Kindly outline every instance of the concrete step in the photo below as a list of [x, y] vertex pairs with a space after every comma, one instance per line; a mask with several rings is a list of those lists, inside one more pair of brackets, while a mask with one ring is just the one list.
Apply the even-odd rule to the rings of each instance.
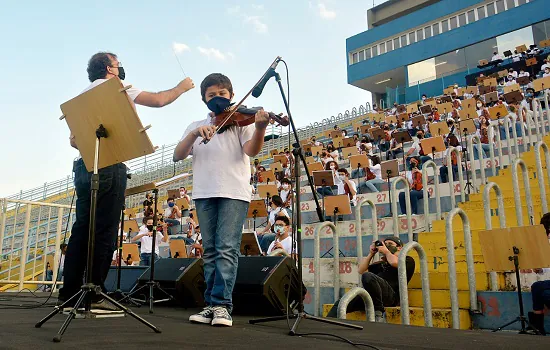
[[[440, 289], [445, 290], [450, 288], [449, 279], [449, 273], [445, 272], [430, 272], [429, 277], [430, 289]], [[476, 282], [476, 289], [480, 291], [490, 290], [489, 278], [489, 274], [481, 272], [475, 274]], [[456, 277], [457, 281], [457, 290], [465, 291], [469, 290], [468, 279], [467, 273], [457, 273]], [[421, 289], [421, 277], [419, 271], [413, 275], [412, 280], [408, 283], [409, 288], [417, 289]], [[498, 274], [498, 281], [499, 289], [505, 288], [505, 278], [503, 274]]]
[[[430, 293], [432, 308], [437, 309], [450, 309], [450, 294], [449, 290], [437, 290], [431, 289]], [[424, 304], [422, 297], [422, 289], [408, 289], [409, 301], [409, 306], [422, 308]], [[464, 309], [469, 309], [469, 291], [458, 291], [458, 296], [459, 308]]]

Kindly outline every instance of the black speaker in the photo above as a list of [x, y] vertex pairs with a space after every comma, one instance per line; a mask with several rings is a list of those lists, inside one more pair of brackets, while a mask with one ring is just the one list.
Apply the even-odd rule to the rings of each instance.
[[[169, 294], [182, 306], [187, 307], [204, 306], [204, 296], [205, 286], [203, 270], [203, 259], [189, 258], [182, 259], [178, 258], [164, 258], [155, 262], [155, 268], [154, 281], [158, 282], [160, 287]], [[150, 275], [150, 268], [148, 268], [139, 278], [138, 283], [140, 286], [145, 284], [149, 281]], [[163, 299], [167, 297], [164, 294], [155, 289], [154, 299]], [[148, 288], [144, 288], [141, 293], [147, 295], [149, 292]]]
[[[144, 266], [121, 266], [121, 291], [125, 293], [129, 293], [136, 284], [138, 279], [144, 272], [148, 267]], [[104, 284], [108, 292], [112, 292], [116, 291], [117, 287], [117, 266], [111, 266]]]
[[[252, 257], [240, 257], [236, 281], [233, 292], [233, 298], [234, 312], [239, 314], [268, 316], [269, 315], [280, 315], [285, 314], [287, 302], [287, 293], [289, 293], [288, 303], [290, 311], [294, 309], [300, 299], [300, 283], [295, 261], [288, 257], [254, 256]], [[302, 301], [306, 293], [306, 289], [302, 282]]]

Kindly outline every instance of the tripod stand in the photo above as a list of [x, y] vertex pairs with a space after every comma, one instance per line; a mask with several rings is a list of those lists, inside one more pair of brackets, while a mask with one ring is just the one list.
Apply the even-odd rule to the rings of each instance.
[[[85, 318], [95, 318], [99, 316], [91, 310], [92, 296], [102, 297], [114, 305], [120, 310], [136, 319], [153, 330], [157, 333], [161, 333], [160, 329], [139, 316], [102, 291], [102, 287], [92, 283], [92, 273], [95, 244], [96, 210], [99, 187], [99, 180], [98, 165], [100, 145], [101, 138], [107, 138], [107, 131], [101, 123], [96, 131], [96, 139], [94, 160], [93, 173], [91, 180], [91, 195], [90, 218], [88, 238], [88, 246], [86, 272], [86, 281], [79, 292], [71, 297], [59, 306], [56, 306], [53, 311], [35, 325], [36, 328], [40, 328], [47, 321], [60, 312], [75, 299], [77, 300], [64, 323], [62, 325], [58, 333], [53, 339], [54, 342], [60, 342], [63, 335], [74, 318], [76, 318], [77, 313], [84, 315]], [[84, 305], [84, 310], [80, 310], [81, 305]]]
[[[148, 287], [149, 291], [148, 297], [147, 294], [144, 299], [138, 299], [134, 298], [133, 300], [139, 302], [143, 304], [149, 303], [149, 313], [153, 313], [153, 304], [167, 301], [171, 301], [174, 299], [170, 294], [160, 287], [160, 284], [154, 280], [155, 269], [156, 245], [157, 237], [158, 233], [157, 229], [158, 223], [157, 209], [158, 201], [158, 188], [153, 189], [154, 199], [154, 206], [153, 227], [154, 225], [152, 240], [151, 257], [150, 261], [149, 274], [149, 280], [143, 285], [130, 293], [128, 296], [132, 301], [132, 295], [136, 295], [140, 291]], [[155, 289], [166, 296], [166, 298], [158, 300], [155, 300], [154, 295]]]
[[[469, 172], [467, 166], [469, 159], [469, 153], [466, 146], [464, 146], [464, 139], [467, 138], [469, 129], [465, 126], [460, 133], [462, 127], [461, 124], [465, 122], [458, 122], [459, 126], [459, 135], [461, 139], [462, 153], [462, 158], [464, 167], [466, 170], [466, 180], [467, 180], [465, 185], [468, 196], [473, 191], [475, 191], [475, 187], [470, 180], [470, 170]], [[472, 165], [471, 171], [475, 171], [475, 169]], [[473, 120], [472, 123], [473, 125]], [[475, 129], [475, 124], [474, 127]], [[466, 144], [467, 146], [467, 141]]]
[[[282, 59], [279, 56], [265, 74], [263, 79], [267, 77], [275, 76], [287, 113], [295, 140], [293, 147], [293, 154], [295, 158], [295, 166], [294, 170], [295, 184], [295, 190], [297, 194], [300, 194], [300, 160], [304, 165], [305, 171], [310, 185], [317, 208], [317, 212], [320, 222], [324, 221], [324, 219], [309, 171], [300, 143], [299, 137], [290, 110], [287, 98], [282, 85], [280, 76], [275, 70], [275, 66]], [[298, 335], [297, 329], [300, 323], [303, 319], [309, 319], [314, 321], [332, 324], [361, 330], [363, 327], [343, 322], [307, 315], [304, 310], [303, 294], [303, 283], [302, 254], [298, 254], [298, 273], [300, 289], [299, 294], [300, 296], [297, 307], [297, 312], [289, 311], [288, 306], [286, 309], [287, 315], [258, 319], [250, 320], [249, 323], [252, 324], [283, 320], [292, 318], [296, 320], [289, 332], [289, 335]], [[295, 225], [293, 237], [296, 241], [296, 246], [301, 248], [302, 237], [301, 236], [301, 217], [300, 196], [298, 195], [295, 201], [296, 208], [295, 213]]]

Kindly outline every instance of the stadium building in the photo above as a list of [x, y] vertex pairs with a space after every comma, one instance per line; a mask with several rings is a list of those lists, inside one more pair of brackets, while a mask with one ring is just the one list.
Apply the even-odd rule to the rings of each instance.
[[395, 102], [406, 103], [419, 100], [422, 94], [430, 96], [440, 95], [447, 86], [457, 83], [463, 87], [467, 75], [479, 72], [478, 64], [481, 59], [491, 60], [494, 50], [502, 55], [509, 50], [513, 52], [516, 47], [522, 45], [538, 44], [550, 37], [550, 1], [545, 0], [390, 0], [369, 10], [367, 15], [368, 29], [347, 39], [346, 46], [348, 67], [347, 72], [348, 83], [371, 92], [375, 103], [385, 107]]

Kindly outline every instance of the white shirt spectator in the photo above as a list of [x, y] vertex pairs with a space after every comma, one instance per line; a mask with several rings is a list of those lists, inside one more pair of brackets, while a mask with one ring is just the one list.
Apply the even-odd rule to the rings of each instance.
[[284, 215], [288, 218], [290, 219], [290, 217], [288, 213], [285, 208], [279, 207], [277, 207], [269, 212], [269, 222], [272, 226], [275, 224], [276, 218], [280, 214]]
[[519, 77], [518, 76], [518, 72], [514, 70], [515, 71], [509, 72], [509, 75], [511, 75], [515, 78]]
[[519, 62], [521, 59], [522, 55], [520, 54], [513, 54], [512, 56], [513, 62]]
[[421, 155], [419, 153], [421, 150], [420, 141], [419, 139], [415, 139], [415, 140], [411, 146], [412, 152], [409, 156], [417, 156]]
[[[289, 234], [284, 240], [279, 241], [283, 247], [283, 249], [289, 254], [293, 253], [292, 252], [292, 238]], [[278, 241], [277, 237], [270, 245], [267, 251], [268, 256], [274, 249], [274, 244]], [[294, 250], [297, 255], [298, 251], [297, 248]]]
[[[355, 194], [351, 200], [349, 201], [354, 205], [358, 204], [357, 203], [357, 187], [355, 182], [350, 180], [351, 187], [352, 187], [355, 192]], [[338, 195], [342, 195], [346, 194], [345, 191], [345, 184], [342, 180], [337, 186], [338, 186]]]
[[541, 71], [544, 71], [546, 67], [550, 67], [550, 64], [548, 63], [546, 63], [541, 66]]
[[287, 199], [288, 196], [291, 191], [289, 188], [289, 190], [285, 190], [283, 188], [280, 192], [280, 196], [283, 202], [284, 203]]
[[501, 55], [497, 53], [498, 54], [493, 55], [491, 61], [495, 61], [503, 59], [502, 58], [502, 56]]
[[530, 73], [525, 71], [521, 72], [520, 72], [518, 76], [519, 77], [529, 77], [530, 75]]
[[382, 179], [381, 169], [381, 165], [379, 164], [373, 166], [369, 166], [370, 170], [377, 179]]
[[[213, 198], [217, 197], [235, 199], [250, 202], [252, 196], [249, 181], [251, 175], [250, 164], [250, 157], [244, 152], [243, 147], [252, 138], [255, 128], [254, 124], [243, 127], [231, 127], [222, 133], [215, 136], [206, 144], [200, 144], [202, 138], [197, 138], [191, 151], [193, 166], [193, 199]], [[190, 124], [183, 136], [181, 141], [190, 133], [199, 127], [212, 124], [212, 118], [209, 113], [207, 118]], [[214, 173], [218, 175], [214, 178], [210, 175]]]
[[[141, 246], [141, 253], [151, 253], [152, 251], [152, 247], [153, 237], [148, 235], [147, 235], [140, 238]], [[155, 246], [155, 252], [158, 256], [159, 254], [159, 246], [163, 239], [163, 234], [159, 232], [157, 232]]]

